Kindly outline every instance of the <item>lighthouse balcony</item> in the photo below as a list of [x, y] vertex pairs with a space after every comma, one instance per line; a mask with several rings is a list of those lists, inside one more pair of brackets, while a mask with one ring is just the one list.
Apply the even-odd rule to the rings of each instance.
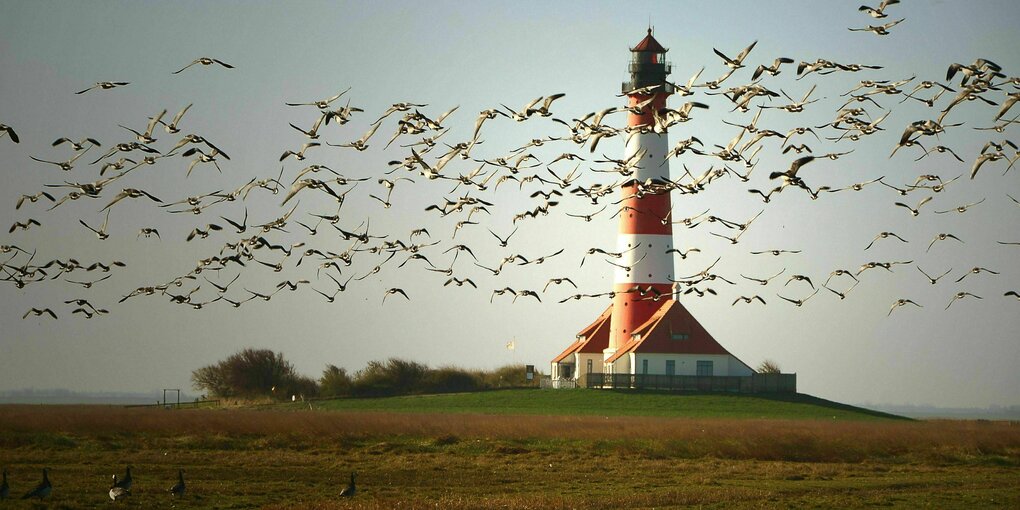
[[621, 92], [624, 94], [628, 94], [634, 90], [652, 85], [660, 84], [663, 87], [655, 92], [664, 92], [672, 95], [675, 91], [675, 89], [673, 85], [665, 81], [665, 75], [660, 74], [654, 77], [636, 77], [630, 80], [622, 82]]
[[653, 62], [649, 62], [631, 61], [628, 68], [630, 73], [644, 73], [655, 72], [665, 74], [671, 74], [671, 62], [667, 61]]

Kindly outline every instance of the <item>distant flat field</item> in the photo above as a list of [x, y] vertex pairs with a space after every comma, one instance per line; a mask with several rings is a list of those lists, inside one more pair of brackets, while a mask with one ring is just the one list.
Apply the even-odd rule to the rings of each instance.
[[[11, 494], [18, 497], [39, 481], [41, 467], [50, 466], [54, 490], [48, 508], [94, 508], [111, 504], [106, 494], [111, 475], [132, 464], [136, 483], [127, 505], [136, 508], [168, 508], [171, 502], [166, 490], [175, 480], [177, 469], [184, 468], [189, 492], [176, 508], [271, 508], [275, 509], [394, 508], [725, 508], [800, 507], [835, 508], [886, 506], [896, 508], [1020, 508], [1020, 424], [976, 421], [909, 421], [869, 415], [833, 414], [836, 404], [820, 402], [831, 414], [790, 419], [730, 411], [713, 418], [708, 409], [721, 403], [754, 408], [767, 404], [751, 398], [696, 395], [610, 395], [592, 390], [600, 395], [569, 395], [569, 399], [637, 398], [661, 408], [663, 397], [686, 409], [701, 408], [699, 417], [662, 416], [658, 411], [640, 415], [636, 403], [623, 414], [503, 414], [476, 412], [462, 406], [450, 413], [441, 404], [419, 413], [415, 401], [466, 402], [461, 395], [399, 399], [320, 401], [313, 406], [338, 410], [310, 410], [308, 404], [196, 410], [129, 409], [104, 406], [0, 406], [0, 463], [10, 471]], [[516, 393], [536, 400], [550, 398], [538, 390], [470, 395], [484, 409]], [[337, 496], [352, 471], [358, 473], [358, 496], [342, 501]], [[353, 404], [398, 406], [401, 410], [346, 409]], [[0, 505], [10, 508], [36, 508], [36, 504], [5, 500]]]

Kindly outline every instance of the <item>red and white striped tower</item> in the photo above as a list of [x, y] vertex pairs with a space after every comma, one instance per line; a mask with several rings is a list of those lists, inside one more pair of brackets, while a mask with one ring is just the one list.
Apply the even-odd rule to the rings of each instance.
[[642, 154], [629, 184], [621, 188], [622, 199], [617, 247], [616, 251], [625, 253], [621, 259], [614, 261], [625, 268], [616, 268], [614, 278], [614, 290], [616, 294], [613, 301], [608, 347], [604, 352], [606, 359], [629, 342], [631, 333], [653, 315], [663, 304], [662, 300], [643, 299], [639, 293], [623, 293], [637, 285], [645, 290], [651, 287], [668, 300], [672, 288], [673, 258], [667, 251], [672, 248], [672, 225], [668, 217], [671, 207], [669, 192], [636, 195], [638, 184], [663, 183], [669, 179], [668, 140], [666, 132], [653, 132], [654, 113], [666, 107], [666, 99], [674, 89], [665, 81], [672, 68], [665, 58], [667, 50], [656, 41], [649, 28], [647, 36], [631, 49], [632, 57], [629, 67], [631, 79], [623, 83], [622, 92], [628, 96], [631, 107], [652, 99], [638, 114], [628, 113], [628, 126], [636, 131], [641, 125], [648, 128], [630, 136], [625, 149], [625, 159]]

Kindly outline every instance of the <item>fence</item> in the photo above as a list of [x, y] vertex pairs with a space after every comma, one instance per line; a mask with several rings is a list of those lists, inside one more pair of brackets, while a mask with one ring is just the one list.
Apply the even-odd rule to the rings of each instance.
[[540, 379], [540, 388], [545, 389], [573, 389], [578, 387], [577, 381], [573, 379], [553, 379], [550, 377], [544, 377]]
[[796, 374], [753, 374], [749, 376], [701, 376], [646, 374], [612, 374], [592, 373], [583, 375], [580, 380], [580, 385], [586, 388], [607, 389], [637, 389], [679, 391], [754, 393], [796, 393]]
[[158, 402], [154, 404], [133, 404], [123, 406], [126, 408], [161, 408], [172, 409], [195, 408], [206, 406], [215, 406], [219, 404], [220, 400], [197, 400], [199, 401], [183, 402]]

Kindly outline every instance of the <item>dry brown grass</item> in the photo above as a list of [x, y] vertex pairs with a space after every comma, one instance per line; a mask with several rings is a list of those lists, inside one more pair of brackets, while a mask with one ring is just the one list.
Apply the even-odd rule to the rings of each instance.
[[369, 441], [390, 437], [417, 438], [437, 447], [475, 439], [503, 441], [556, 442], [595, 442], [604, 446], [632, 448], [654, 457], [778, 460], [821, 462], [856, 462], [876, 458], [921, 458], [931, 461], [955, 462], [974, 457], [1000, 456], [1014, 462], [1020, 460], [1020, 427], [1016, 423], [969, 421], [873, 422], [831, 422], [811, 420], [688, 419], [623, 417], [553, 416], [513, 416], [352, 412], [316, 412], [242, 409], [174, 411], [93, 406], [0, 406], [0, 447], [18, 447], [60, 436], [85, 439], [144, 435], [156, 439], [161, 437], [192, 438], [198, 443], [211, 441], [225, 448], [230, 442], [257, 437], [279, 444], [308, 449], [323, 441], [347, 443]]
[[[836, 508], [873, 506], [960, 508], [1020, 504], [1015, 482], [1020, 464], [1020, 427], [1005, 423], [943, 421], [921, 422], [860, 422], [544, 416], [510, 416], [259, 410], [246, 409], [173, 411], [89, 406], [0, 406], [0, 463], [11, 469], [13, 492], [19, 494], [38, 480], [38, 469], [49, 465], [55, 486], [51, 508], [97, 508], [110, 503], [104, 492], [111, 474], [132, 463], [137, 483], [129, 505], [140, 508], [166, 507], [170, 503], [165, 492], [181, 467], [188, 473], [189, 495], [178, 507], [201, 508], [343, 509], [448, 508], [566, 509], [571, 508], [720, 508], [803, 507]], [[359, 473], [359, 495], [351, 501], [336, 497], [351, 470]], [[33, 508], [13, 500], [4, 507]]]

